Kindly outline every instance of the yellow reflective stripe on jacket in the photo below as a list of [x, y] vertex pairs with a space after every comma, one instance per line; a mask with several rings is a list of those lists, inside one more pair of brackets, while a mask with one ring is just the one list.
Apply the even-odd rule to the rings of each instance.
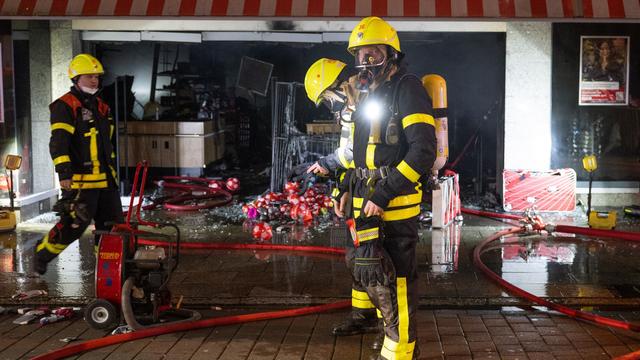
[[396, 167], [399, 172], [406, 178], [411, 182], [416, 182], [420, 179], [420, 174], [417, 172], [403, 160]]
[[379, 238], [379, 229], [377, 226], [376, 228], [372, 228], [359, 231], [357, 231], [358, 240], [359, 242], [363, 242], [373, 240]]
[[71, 162], [71, 160], [69, 156], [67, 155], [63, 155], [58, 157], [57, 157], [54, 159], [53, 160], [54, 165], [57, 165], [62, 163]]
[[93, 166], [93, 173], [95, 174], [99, 173], [99, 169], [100, 163], [98, 159], [98, 153], [97, 136], [98, 132], [95, 127], [92, 127], [89, 132], [84, 134], [85, 137], [90, 137], [90, 156]]
[[57, 122], [59, 123], [53, 123], [51, 126], [51, 131], [58, 130], [63, 130], [69, 132], [70, 134], [74, 134], [75, 132], [75, 127], [69, 124], [61, 122]]
[[106, 174], [107, 173], [100, 173], [96, 174], [74, 174], [72, 178], [73, 181], [78, 181], [87, 182], [105, 180], [107, 179]]
[[414, 124], [423, 123], [428, 124], [435, 127], [435, 121], [433, 117], [433, 116], [427, 114], [421, 113], [416, 113], [406, 116], [402, 119], [402, 123], [403, 129]]
[[362, 292], [354, 289], [352, 289], [352, 307], [362, 309], [371, 309], [375, 308], [368, 295], [366, 292]]
[[[388, 209], [391, 208], [403, 206], [417, 205], [421, 203], [422, 199], [422, 194], [421, 190], [418, 190], [418, 193], [407, 195], [401, 195], [394, 198], [390, 201], [387, 207]], [[363, 205], [363, 198], [355, 197], [353, 199], [353, 208], [361, 209]]]
[[420, 215], [420, 207], [421, 206], [417, 205], [412, 207], [404, 209], [392, 210], [388, 210], [384, 211], [382, 217], [383, 221], [396, 221], [408, 219]]
[[101, 181], [97, 182], [73, 182], [71, 187], [73, 188], [71, 189], [98, 189], [107, 188], [108, 186], [108, 182], [106, 181]]
[[114, 125], [110, 125], [110, 138], [114, 137], [113, 136], [114, 130], [115, 129]]
[[422, 200], [422, 192], [420, 190], [417, 194], [404, 195], [393, 198], [389, 203], [388, 206], [390, 208], [396, 207], [413, 205], [420, 204]]
[[366, 150], [366, 162], [367, 168], [371, 169], [375, 169], [375, 162], [374, 164], [375, 156], [376, 144], [368, 144]]

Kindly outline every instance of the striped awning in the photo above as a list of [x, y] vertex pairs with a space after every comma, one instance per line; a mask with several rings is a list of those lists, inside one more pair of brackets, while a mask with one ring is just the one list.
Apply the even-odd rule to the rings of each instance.
[[640, 0], [0, 0], [0, 17], [29, 17], [33, 16], [54, 17], [83, 17], [87, 16], [108, 17], [232, 17], [240, 16], [255, 17], [318, 17], [322, 18], [378, 16], [385, 17], [416, 18], [479, 18], [498, 19], [539, 18], [562, 19], [640, 19]]

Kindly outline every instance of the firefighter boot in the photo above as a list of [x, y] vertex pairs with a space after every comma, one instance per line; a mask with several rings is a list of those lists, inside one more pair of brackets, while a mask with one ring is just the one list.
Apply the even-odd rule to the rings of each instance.
[[46, 273], [48, 265], [48, 263], [36, 259], [35, 262], [35, 270], [38, 274], [43, 275]]
[[377, 320], [375, 309], [367, 309], [365, 310], [352, 310], [349, 318], [342, 322], [334, 325], [332, 329], [332, 334], [335, 336], [347, 336], [368, 333], [373, 333], [378, 331], [378, 318]]
[[[416, 342], [416, 345], [415, 345], [412, 357], [412, 360], [418, 360], [419, 358], [420, 352], [418, 344]], [[386, 360], [381, 354], [377, 353], [377, 354], [370, 356], [369, 360]], [[384, 340], [384, 335], [383, 338]]]

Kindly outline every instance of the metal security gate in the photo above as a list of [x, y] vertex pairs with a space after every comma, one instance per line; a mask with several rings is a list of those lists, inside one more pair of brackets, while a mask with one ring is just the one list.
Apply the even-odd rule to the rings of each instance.
[[272, 89], [272, 163], [270, 187], [271, 191], [277, 192], [282, 190], [293, 167], [302, 164], [314, 162], [319, 158], [330, 153], [338, 146], [339, 136], [310, 136], [303, 133], [296, 127], [296, 101], [297, 91], [303, 91], [302, 84], [293, 82], [276, 82]]

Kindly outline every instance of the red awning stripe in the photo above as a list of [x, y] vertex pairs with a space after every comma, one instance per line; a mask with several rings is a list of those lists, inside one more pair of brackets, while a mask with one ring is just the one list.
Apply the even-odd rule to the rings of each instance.
[[313, 17], [317, 17], [322, 16], [324, 7], [324, 1], [322, 0], [312, 0], [308, 2], [307, 11], [307, 15]]
[[[566, 17], [570, 18], [574, 16], [573, 5], [572, 0], [562, 0], [562, 4], [563, 16]], [[555, 0], [551, 0], [549, 1], [555, 2]]]
[[640, 0], [16, 0], [12, 1], [0, 0], [0, 16], [99, 16], [103, 17], [124, 16], [213, 17], [236, 16], [265, 17], [350, 17], [361, 17], [373, 15], [385, 17], [470, 18], [506, 19], [511, 18], [559, 18], [640, 19]]
[[[101, 2], [101, 0], [97, 0], [93, 1], [85, 1], [82, 8], [82, 15], [85, 16], [96, 16], [98, 13], [98, 9]], [[107, 2], [106, 0], [104, 1]]]
[[228, 8], [228, 0], [213, 0], [212, 6], [211, 9], [211, 14], [214, 16], [223, 16], [227, 14]]
[[483, 3], [481, 2], [471, 0], [467, 0], [467, 13], [469, 17], [482, 17], [484, 16]]
[[34, 10], [34, 8], [36, 4], [36, 0], [20, 0], [17, 14], [20, 16], [31, 16]]
[[612, 18], [625, 18], [625, 12], [623, 0], [609, 0], [608, 4], [609, 6], [609, 16]]
[[546, 18], [547, 16], [547, 5], [546, 0], [530, 0], [531, 2], [531, 16], [537, 18]]
[[196, 0], [182, 0], [180, 4], [179, 11], [179, 15], [182, 16], [192, 16], [196, 15], [195, 12], [196, 4]]
[[57, 1], [53, 1], [51, 6], [49, 9], [49, 13], [53, 16], [62, 16], [66, 14], [67, 10], [68, 0], [61, 0]]

